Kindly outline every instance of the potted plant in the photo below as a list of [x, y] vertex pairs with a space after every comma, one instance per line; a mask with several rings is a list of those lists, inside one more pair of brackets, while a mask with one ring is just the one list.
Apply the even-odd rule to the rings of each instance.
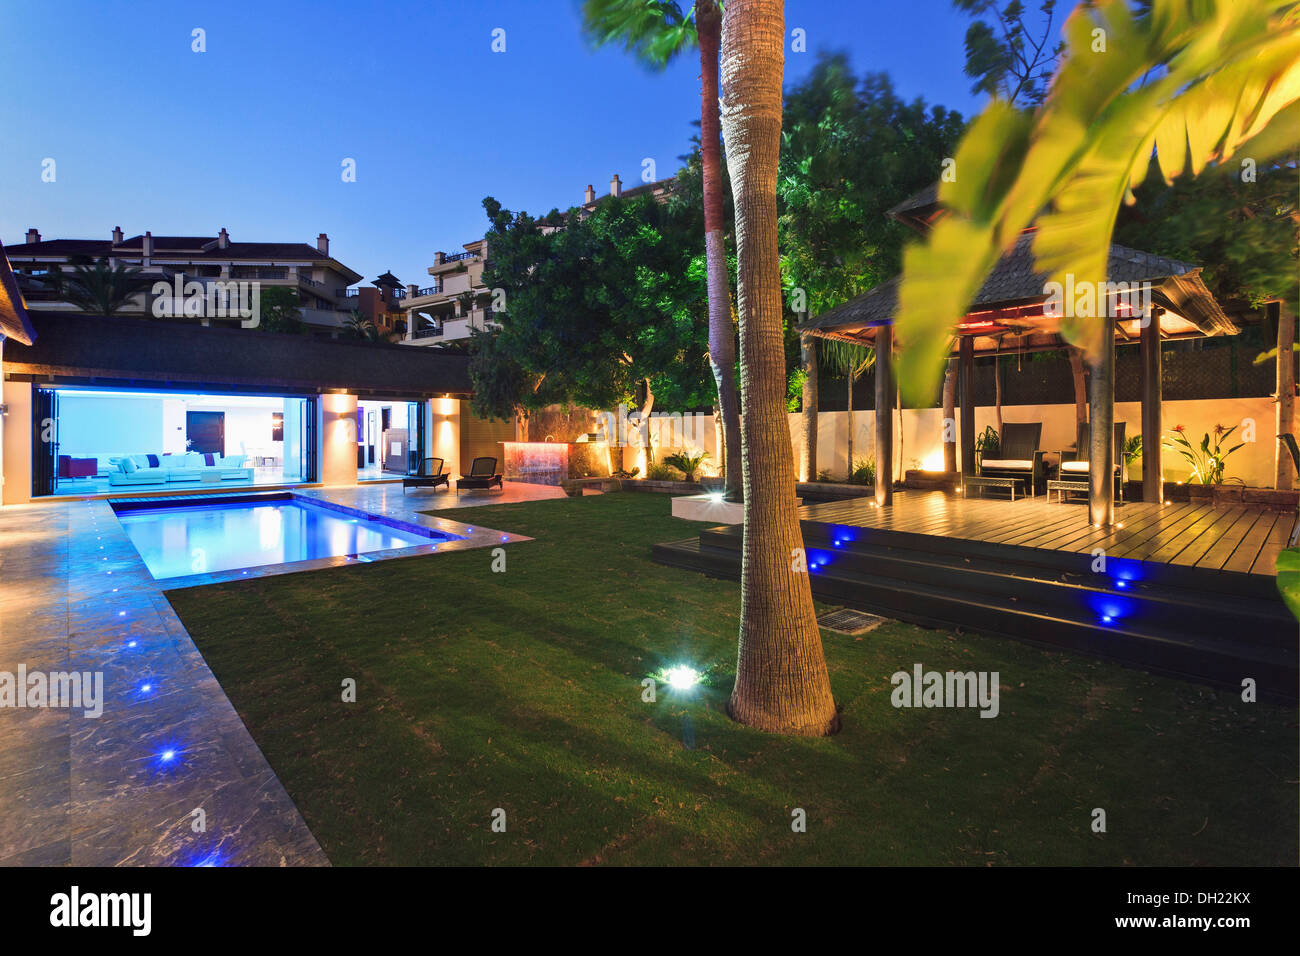
[[705, 459], [709, 457], [708, 451], [701, 451], [692, 452], [682, 451], [664, 457], [662, 462], [675, 468], [684, 475], [685, 481], [693, 483], [696, 481], [696, 473]]
[[975, 473], [980, 474], [982, 461], [985, 457], [996, 458], [1000, 445], [1000, 439], [997, 431], [990, 426], [986, 426], [984, 432], [975, 438]]
[[1142, 457], [1142, 435], [1134, 435], [1127, 439], [1122, 450], [1122, 454], [1125, 477], [1131, 480], [1141, 480], [1142, 476], [1140, 469], [1134, 476], [1133, 465]]
[[1241, 501], [1244, 482], [1239, 479], [1230, 479], [1225, 482], [1224, 473], [1228, 456], [1243, 447], [1243, 442], [1225, 450], [1224, 445], [1237, 426], [1227, 428], [1217, 423], [1212, 434], [1206, 433], [1199, 445], [1194, 445], [1186, 438], [1184, 425], [1175, 426], [1173, 435], [1163, 444], [1178, 451], [1191, 466], [1192, 474], [1187, 483], [1190, 498], [1194, 500], [1207, 498]]

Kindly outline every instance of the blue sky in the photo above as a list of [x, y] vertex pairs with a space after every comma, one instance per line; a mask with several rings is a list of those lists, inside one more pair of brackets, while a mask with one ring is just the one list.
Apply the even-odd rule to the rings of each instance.
[[[638, 182], [643, 158], [654, 158], [661, 178], [677, 168], [698, 116], [698, 61], [682, 60], [663, 73], [647, 72], [618, 49], [590, 50], [580, 34], [577, 0], [501, 0], [404, 2], [109, 0], [4, 0], [0, 5], [0, 115], [6, 139], [0, 154], [0, 240], [15, 246], [33, 226], [47, 238], [109, 237], [113, 225], [134, 233], [213, 235], [224, 225], [236, 241], [312, 241], [324, 230], [335, 256], [370, 279], [386, 269], [423, 286], [435, 250], [457, 251], [486, 228], [481, 199], [491, 194], [509, 208], [541, 212], [578, 203], [588, 182], [601, 194], [615, 171], [629, 185]], [[787, 30], [805, 29], [809, 53], [787, 55], [787, 83], [808, 74], [818, 50], [846, 50], [857, 70], [886, 70], [902, 94], [972, 113], [978, 106], [962, 73], [965, 20], [944, 0], [787, 0]], [[344, 158], [356, 159], [356, 183], [344, 183], [340, 175]], [[205, 29], [207, 52], [191, 52], [191, 30]], [[42, 160], [56, 160], [56, 182], [41, 182]], [[506, 52], [491, 52], [492, 30], [505, 29]]]

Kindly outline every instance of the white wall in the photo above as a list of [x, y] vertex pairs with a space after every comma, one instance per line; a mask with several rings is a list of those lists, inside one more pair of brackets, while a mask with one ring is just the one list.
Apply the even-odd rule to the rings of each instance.
[[[61, 393], [59, 397], [58, 420], [59, 453], [81, 458], [98, 457], [102, 462], [110, 456], [151, 453], [160, 454], [164, 449], [164, 418], [163, 399], [151, 396], [107, 396]], [[182, 432], [181, 451], [184, 444]]]
[[31, 501], [32, 479], [31, 473], [32, 419], [32, 389], [29, 382], [3, 381], [0, 402], [8, 407], [5, 424], [1, 425], [0, 443], [3, 447], [4, 484], [2, 488], [4, 504], [19, 504]]

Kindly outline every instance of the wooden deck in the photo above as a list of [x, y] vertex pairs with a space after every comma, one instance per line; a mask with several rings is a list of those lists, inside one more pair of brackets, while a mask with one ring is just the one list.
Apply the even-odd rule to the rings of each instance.
[[[878, 509], [868, 497], [813, 503], [800, 507], [800, 522], [813, 594], [820, 599], [927, 626], [1000, 635], [1239, 689], [1244, 676], [1258, 681], [1261, 695], [1294, 701], [1300, 682], [1300, 630], [1277, 592], [1275, 566], [1296, 517], [1292, 514], [1242, 506], [1216, 510], [1208, 504], [1128, 504], [1118, 507], [1116, 527], [1091, 527], [1086, 505], [1045, 499], [955, 499], [939, 491], [897, 493], [891, 506]], [[744, 529], [734, 526], [703, 527], [695, 538], [656, 545], [652, 555], [662, 563], [734, 579], [740, 577]]]
[[1117, 507], [1117, 527], [1102, 530], [1089, 525], [1086, 504], [1034, 498], [1011, 501], [992, 499], [956, 499], [936, 491], [898, 493], [892, 506], [878, 509], [866, 498], [807, 505], [800, 509], [801, 520], [1055, 551], [1087, 553], [1101, 547], [1108, 557], [1257, 575], [1275, 575], [1276, 560], [1296, 519], [1295, 514], [1242, 506], [1217, 510], [1208, 504], [1173, 503], [1165, 505], [1136, 502]]

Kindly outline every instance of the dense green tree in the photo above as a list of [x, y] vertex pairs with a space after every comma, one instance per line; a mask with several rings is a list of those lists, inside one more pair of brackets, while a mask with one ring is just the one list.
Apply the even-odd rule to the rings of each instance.
[[705, 275], [708, 293], [709, 362], [713, 373], [723, 431], [725, 493], [729, 500], [739, 500], [741, 494], [739, 406], [735, 380], [736, 332], [732, 309], [726, 249], [726, 219], [724, 211], [718, 72], [722, 19], [721, 4], [715, 0], [697, 0], [686, 9], [672, 0], [585, 0], [583, 9], [587, 33], [598, 43], [619, 42], [650, 67], [660, 69], [691, 46], [698, 49], [701, 81], [700, 138], [701, 201], [705, 252]]
[[260, 320], [258, 326], [261, 331], [281, 333], [303, 333], [305, 329], [301, 315], [299, 293], [294, 289], [283, 286], [263, 287], [260, 292]]
[[[944, 158], [953, 154], [964, 127], [961, 115], [938, 106], [928, 108], [921, 100], [903, 101], [884, 74], [870, 74], [858, 81], [844, 54], [822, 55], [806, 80], [786, 90], [778, 194], [781, 202], [780, 231], [786, 299], [795, 322], [822, 313], [870, 289], [899, 271], [903, 245], [911, 232], [886, 214], [889, 209], [936, 181]], [[801, 342], [792, 334], [786, 338], [790, 365], [801, 364], [805, 418], [801, 471], [807, 481], [816, 477], [816, 413], [819, 365], [817, 340], [805, 334]], [[802, 349], [802, 362], [795, 358], [796, 346]], [[832, 368], [843, 372], [859, 363]]]
[[482, 280], [487, 287], [504, 291], [505, 308], [493, 314], [500, 328], [470, 340], [477, 412], [501, 418], [558, 403], [610, 410], [625, 402], [648, 414], [658, 397], [679, 408], [711, 404], [713, 389], [707, 358], [706, 289], [699, 259], [703, 239], [668, 207], [648, 196], [604, 199], [589, 214], [571, 210], [559, 228], [551, 228], [526, 213], [512, 213], [490, 197], [483, 202], [492, 226], [487, 234], [489, 257]]

